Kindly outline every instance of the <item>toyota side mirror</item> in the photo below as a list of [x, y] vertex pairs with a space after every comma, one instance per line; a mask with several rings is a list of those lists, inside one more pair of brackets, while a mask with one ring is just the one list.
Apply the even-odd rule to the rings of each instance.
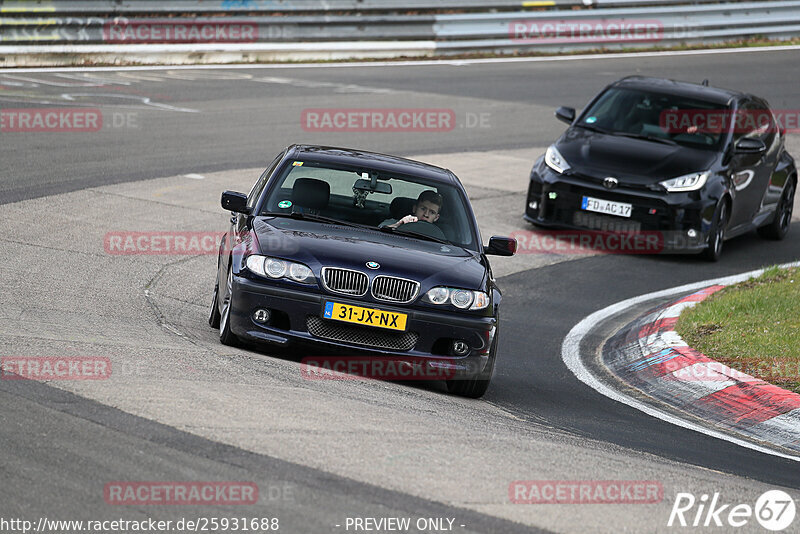
[[735, 155], [759, 155], [766, 152], [766, 145], [760, 139], [750, 138], [745, 138], [743, 137], [736, 142], [734, 148]]
[[555, 116], [557, 119], [570, 125], [573, 123], [576, 115], [576, 112], [574, 108], [561, 106], [555, 112]]

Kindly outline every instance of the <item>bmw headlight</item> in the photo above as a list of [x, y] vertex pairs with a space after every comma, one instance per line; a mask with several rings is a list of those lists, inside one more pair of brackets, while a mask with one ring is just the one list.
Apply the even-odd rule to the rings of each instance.
[[449, 302], [457, 308], [461, 309], [478, 310], [486, 308], [489, 304], [489, 297], [485, 292], [444, 287], [439, 286], [433, 288], [426, 293], [423, 300], [429, 303], [437, 305], [443, 305]]
[[552, 145], [547, 148], [544, 160], [547, 166], [560, 174], [564, 173], [571, 168], [570, 166], [555, 147], [555, 145]]
[[289, 277], [294, 280], [302, 283], [313, 277], [313, 274], [310, 268], [305, 265], [298, 263], [292, 263], [289, 267]]
[[286, 274], [287, 268], [287, 262], [279, 259], [273, 258], [265, 258], [264, 265], [264, 270], [268, 276], [276, 279], [281, 278]]
[[710, 174], [707, 170], [706, 172], [692, 173], [681, 176], [660, 182], [660, 184], [669, 192], [683, 192], [699, 190], [704, 186]]
[[252, 255], [247, 257], [246, 264], [247, 269], [260, 276], [276, 279], [287, 278], [300, 283], [314, 283], [314, 278], [313, 273], [310, 268], [303, 264], [288, 261], [276, 258], [257, 255]]
[[450, 294], [448, 288], [444, 287], [436, 287], [427, 292], [427, 297], [430, 302], [438, 305], [446, 303], [449, 298]]
[[468, 308], [471, 304], [473, 299], [473, 295], [471, 291], [457, 289], [451, 290], [450, 297], [452, 304], [458, 308], [463, 309]]

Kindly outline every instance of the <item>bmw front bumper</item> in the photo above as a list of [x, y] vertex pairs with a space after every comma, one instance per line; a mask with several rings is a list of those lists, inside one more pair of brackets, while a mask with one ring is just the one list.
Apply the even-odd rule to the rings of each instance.
[[[317, 355], [342, 354], [382, 356], [408, 359], [421, 358], [431, 365], [449, 368], [460, 374], [470, 375], [483, 370], [488, 360], [498, 322], [494, 316], [459, 315], [455, 313], [388, 305], [378, 302], [359, 300], [320, 292], [317, 286], [299, 289], [279, 286], [235, 274], [233, 281], [233, 291], [230, 320], [231, 330], [239, 338], [253, 342], [284, 346], [297, 344], [312, 345], [317, 349]], [[368, 326], [357, 326], [322, 318], [324, 303], [332, 301], [348, 305], [366, 307], [408, 314], [406, 330], [399, 332]], [[453, 355], [451, 348], [454, 340], [465, 341], [470, 351], [464, 356]], [[253, 315], [259, 308], [270, 311], [270, 320], [265, 324], [257, 322]]]

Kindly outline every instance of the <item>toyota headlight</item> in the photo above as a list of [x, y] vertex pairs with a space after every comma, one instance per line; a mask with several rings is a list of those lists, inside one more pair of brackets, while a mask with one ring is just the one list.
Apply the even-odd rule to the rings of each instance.
[[309, 267], [303, 264], [284, 260], [277, 258], [269, 257], [258, 255], [250, 255], [246, 261], [246, 267], [252, 272], [260, 276], [276, 279], [286, 278], [301, 283], [314, 283], [314, 278], [313, 273]]
[[569, 170], [571, 167], [555, 147], [555, 145], [552, 145], [547, 148], [544, 161], [548, 167], [561, 174]]
[[660, 182], [660, 184], [669, 192], [685, 192], [699, 190], [704, 186], [710, 174], [707, 170], [706, 172], [692, 173], [681, 176]]
[[457, 308], [461, 309], [478, 310], [485, 309], [489, 304], [489, 296], [484, 292], [438, 286], [433, 288], [426, 293], [423, 300], [429, 303], [437, 305], [444, 305], [448, 302]]

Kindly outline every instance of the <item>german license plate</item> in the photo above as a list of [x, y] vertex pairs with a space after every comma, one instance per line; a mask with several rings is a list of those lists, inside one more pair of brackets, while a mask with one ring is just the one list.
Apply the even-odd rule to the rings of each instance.
[[387, 329], [404, 331], [406, 328], [407, 318], [407, 314], [349, 305], [333, 302], [326, 302], [323, 313], [323, 318], [364, 325]]
[[631, 217], [632, 204], [610, 201], [587, 196], [583, 196], [581, 208], [583, 210], [612, 215], [623, 217]]

